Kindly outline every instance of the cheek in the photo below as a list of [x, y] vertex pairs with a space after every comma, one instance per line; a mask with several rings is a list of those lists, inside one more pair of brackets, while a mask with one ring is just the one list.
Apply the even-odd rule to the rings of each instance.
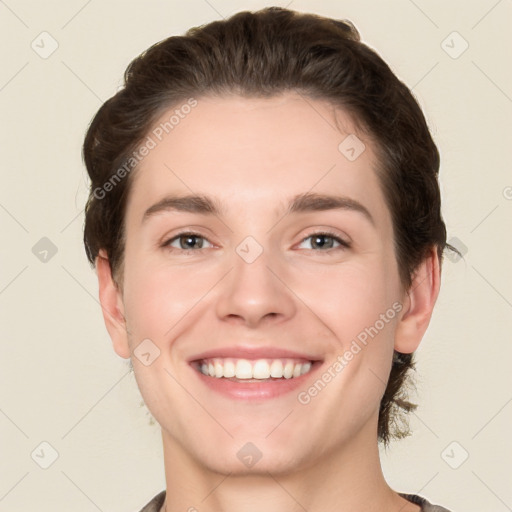
[[173, 329], [179, 327], [189, 314], [193, 316], [196, 307], [200, 309], [202, 300], [219, 279], [219, 271], [210, 266], [201, 268], [184, 265], [180, 266], [171, 266], [142, 255], [138, 256], [127, 258], [125, 281], [125, 301], [126, 317], [129, 322], [133, 332], [140, 337], [147, 337], [153, 340], [158, 344], [164, 344], [169, 339], [173, 337]]
[[337, 383], [333, 388], [340, 386], [350, 386], [357, 396], [366, 396], [368, 404], [374, 404], [384, 391], [390, 370], [394, 344], [394, 335], [399, 313], [402, 307], [399, 301], [399, 293], [398, 279], [393, 270], [382, 261], [375, 261], [373, 265], [347, 265], [330, 274], [328, 279], [310, 279], [309, 286], [310, 293], [308, 303], [313, 305], [313, 310], [330, 331], [333, 339], [331, 361], [338, 361], [331, 364], [331, 373], [335, 375]]
[[[372, 253], [361, 253], [335, 264], [321, 263], [320, 257], [315, 260], [297, 260], [283, 264], [279, 272], [289, 288], [283, 291], [288, 300], [294, 302], [302, 320], [309, 315], [311, 322], [325, 323], [329, 330], [345, 342], [352, 339], [379, 320], [379, 315], [389, 309], [398, 296], [398, 273], [392, 251], [382, 243], [373, 241]], [[204, 260], [199, 264], [188, 263], [185, 255], [179, 265], [158, 252], [152, 253], [141, 248], [144, 244], [128, 243], [126, 247], [124, 290], [125, 315], [131, 329], [139, 337], [165, 341], [175, 337], [191, 317], [200, 322], [198, 311], [215, 308], [211, 298], [222, 296], [224, 283], [222, 279], [229, 265], [222, 265], [217, 259]]]
[[379, 320], [381, 314], [385, 314], [393, 305], [397, 301], [398, 295], [396, 284], [389, 279], [390, 269], [376, 262], [372, 264], [350, 264], [334, 267], [327, 273], [319, 277], [316, 273], [302, 272], [296, 284], [302, 289], [300, 296], [307, 297], [307, 303], [320, 319], [324, 320], [345, 341], [357, 336], [364, 329], [373, 325]]
[[336, 402], [343, 406], [341, 410], [332, 414], [341, 415], [346, 414], [353, 415], [354, 419], [373, 413], [378, 405], [383, 394], [389, 377], [393, 353], [395, 329], [402, 306], [399, 300], [397, 280], [390, 280], [391, 269], [377, 264], [371, 265], [347, 267], [330, 276], [330, 282], [320, 281], [310, 287], [317, 299], [317, 309], [312, 308], [318, 316], [330, 330], [333, 340], [329, 363], [321, 380], [329, 381], [328, 390], [324, 397], [327, 403]]

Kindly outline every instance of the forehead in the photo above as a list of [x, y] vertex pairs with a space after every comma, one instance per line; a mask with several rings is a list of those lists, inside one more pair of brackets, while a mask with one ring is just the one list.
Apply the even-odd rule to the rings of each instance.
[[269, 98], [247, 98], [233, 95], [221, 97], [199, 97], [192, 108], [182, 108], [187, 102], [169, 108], [154, 124], [147, 135], [146, 145], [151, 148], [133, 173], [127, 214], [142, 216], [142, 209], [169, 192], [205, 194], [219, 198], [222, 202], [246, 209], [261, 208], [262, 202], [275, 211], [285, 207], [288, 198], [305, 192], [328, 193], [338, 192], [366, 203], [374, 212], [376, 217], [383, 216], [384, 203], [375, 171], [376, 161], [373, 142], [356, 128], [350, 116], [326, 101], [313, 99], [292, 92]]

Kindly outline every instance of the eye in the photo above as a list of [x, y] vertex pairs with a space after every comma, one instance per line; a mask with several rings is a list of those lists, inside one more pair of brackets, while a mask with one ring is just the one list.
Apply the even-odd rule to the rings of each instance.
[[[302, 240], [301, 244], [311, 239], [310, 248], [314, 250], [318, 249], [324, 252], [330, 249], [337, 249], [341, 247], [345, 248], [349, 248], [350, 244], [344, 240], [332, 233], [324, 232], [318, 232], [310, 235]], [[333, 245], [338, 243], [338, 246]]]
[[195, 250], [199, 250], [204, 248], [204, 241], [209, 242], [205, 238], [200, 235], [196, 233], [190, 232], [182, 232], [162, 244], [162, 247], [184, 252], [191, 252]]
[[[198, 250], [205, 249], [205, 243], [213, 246], [207, 239], [198, 233], [190, 232], [182, 232], [164, 242], [161, 247], [167, 248], [173, 251], [184, 252], [194, 252]], [[301, 245], [310, 239], [310, 247], [305, 249], [309, 249], [325, 252], [331, 249], [349, 248], [350, 244], [333, 233], [325, 232], [318, 232], [310, 235], [302, 240]]]

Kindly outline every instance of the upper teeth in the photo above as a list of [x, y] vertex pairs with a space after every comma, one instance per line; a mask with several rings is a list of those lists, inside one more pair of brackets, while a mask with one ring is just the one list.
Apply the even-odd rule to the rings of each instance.
[[200, 370], [203, 374], [218, 378], [228, 378], [235, 377], [239, 379], [267, 379], [271, 377], [278, 378], [283, 377], [287, 379], [297, 377], [310, 371], [312, 362], [297, 362], [296, 360], [284, 359], [263, 359], [255, 360], [224, 358], [203, 359], [200, 363]]

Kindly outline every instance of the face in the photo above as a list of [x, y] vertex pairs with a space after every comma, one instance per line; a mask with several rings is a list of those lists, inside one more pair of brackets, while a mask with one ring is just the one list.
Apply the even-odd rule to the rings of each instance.
[[[378, 163], [372, 141], [355, 131], [348, 115], [324, 102], [288, 93], [271, 99], [247, 99], [236, 96], [197, 98], [197, 105], [164, 136], [153, 130], [149, 135], [155, 143], [136, 170], [127, 206], [124, 278], [119, 302], [129, 334], [117, 335], [115, 346], [120, 355], [131, 355], [136, 379], [148, 408], [161, 426], [166, 450], [216, 471], [277, 473], [314, 465], [321, 456], [376, 442], [378, 409], [390, 371], [396, 331], [404, 298], [394, 252], [392, 222], [376, 174]], [[155, 126], [170, 119], [172, 108]]]

